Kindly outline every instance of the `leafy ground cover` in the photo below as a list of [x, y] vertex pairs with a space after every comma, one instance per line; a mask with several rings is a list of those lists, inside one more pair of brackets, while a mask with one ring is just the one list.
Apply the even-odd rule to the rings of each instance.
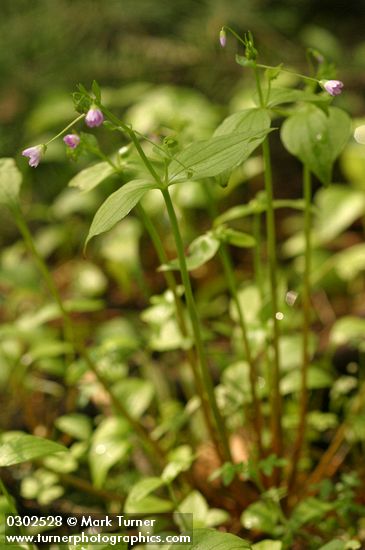
[[[2, 158], [0, 165], [0, 198], [9, 233], [18, 232], [19, 239], [4, 249], [1, 258], [1, 284], [7, 295], [0, 332], [3, 397], [1, 451], [3, 511], [15, 514], [138, 513], [157, 518], [156, 533], [191, 529], [175, 514], [193, 513], [194, 549], [333, 549], [360, 548], [364, 540], [363, 470], [362, 465], [364, 406], [364, 243], [363, 125], [337, 106], [336, 95], [347, 94], [332, 65], [315, 50], [309, 51], [310, 71], [306, 76], [280, 65], [273, 67], [261, 64], [251, 33], [241, 37], [225, 26], [220, 33], [221, 46], [238, 38], [245, 52], [235, 59], [249, 79], [241, 107], [223, 118], [216, 107], [191, 90], [143, 86], [121, 90], [79, 85], [73, 97], [77, 116], [55, 135], [45, 115], [38, 145], [30, 144], [23, 152], [31, 167], [24, 177], [19, 168], [25, 159]], [[48, 174], [50, 188], [55, 178], [59, 192], [43, 190], [49, 201], [34, 200], [38, 171]], [[65, 151], [71, 168], [69, 181], [61, 181], [54, 166], [64, 161]], [[157, 549], [167, 547], [151, 544], [134, 547]]]

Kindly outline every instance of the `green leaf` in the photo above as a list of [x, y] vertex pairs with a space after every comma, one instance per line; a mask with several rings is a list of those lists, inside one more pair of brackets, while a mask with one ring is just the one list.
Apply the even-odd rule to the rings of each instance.
[[125, 407], [133, 418], [138, 418], [146, 411], [152, 400], [154, 395], [154, 390], [153, 385], [150, 381], [132, 377], [119, 382], [115, 385], [114, 390], [115, 394], [121, 402], [123, 402]]
[[236, 63], [244, 67], [251, 67], [251, 68], [255, 67], [255, 61], [247, 58], [247, 57], [236, 54], [235, 59]]
[[[299, 101], [317, 103], [328, 103], [330, 99], [327, 94], [325, 95], [319, 95], [302, 90], [298, 90], [287, 88], [281, 88], [271, 88], [270, 93], [269, 100], [267, 104], [267, 108], [271, 108], [281, 104], [299, 102]], [[256, 104], [259, 104], [257, 96], [255, 99]]]
[[0, 203], [5, 205], [10, 206], [16, 203], [17, 201], [22, 181], [22, 175], [15, 163], [14, 159], [10, 158], [0, 158]]
[[136, 204], [140, 201], [147, 191], [156, 188], [156, 183], [141, 180], [132, 180], [109, 196], [96, 213], [90, 228], [85, 244], [86, 245], [92, 237], [107, 231], [126, 216]]
[[229, 228], [225, 227], [219, 227], [215, 233], [220, 241], [227, 243], [231, 245], [243, 248], [249, 248], [255, 246], [256, 242], [253, 236], [246, 233]]
[[270, 129], [258, 132], [253, 130], [243, 131], [237, 133], [217, 136], [205, 141], [195, 142], [176, 155], [170, 164], [168, 174], [170, 184], [209, 177], [212, 177], [232, 168], [246, 160], [250, 155], [264, 140]]
[[[214, 257], [220, 246], [220, 240], [212, 233], [210, 232], [199, 237], [192, 242], [188, 250], [186, 258], [187, 267], [189, 271], [199, 268], [205, 263]], [[180, 270], [178, 259], [174, 259], [167, 264], [162, 265], [159, 269], [161, 271], [176, 270]]]
[[266, 539], [257, 543], [252, 546], [252, 550], [282, 550], [282, 542], [276, 540]]
[[365, 270], [365, 243], [360, 243], [342, 251], [332, 257], [334, 268], [338, 275], [343, 279], [347, 281], [351, 281], [363, 271]]
[[[251, 200], [248, 204], [235, 206], [218, 216], [215, 220], [215, 225], [223, 224], [223, 223], [250, 216], [250, 215], [264, 213], [267, 209], [267, 203], [265, 197], [263, 196]], [[304, 201], [301, 199], [278, 199], [273, 202], [274, 209], [285, 208], [290, 208], [301, 211], [304, 210]]]
[[241, 524], [247, 529], [258, 530], [270, 534], [275, 534], [276, 529], [279, 521], [279, 512], [277, 506], [272, 502], [258, 501], [247, 507], [241, 516]]
[[167, 548], [169, 550], [245, 550], [249, 550], [251, 547], [249, 542], [234, 535], [213, 530], [206, 528], [202, 528], [200, 529], [195, 529], [191, 532], [183, 533], [191, 536], [192, 543], [188, 544], [174, 544]]
[[187, 471], [190, 467], [194, 459], [191, 448], [187, 445], [182, 445], [172, 451], [169, 455], [169, 462], [163, 471], [161, 477], [166, 483], [170, 483], [182, 472]]
[[133, 502], [134, 503], [139, 502], [149, 495], [157, 489], [164, 485], [164, 480], [158, 477], [149, 477], [141, 480], [134, 485], [129, 494], [127, 499], [129, 504]]
[[92, 424], [91, 419], [87, 416], [83, 414], [75, 413], [69, 414], [58, 417], [55, 421], [55, 426], [61, 431], [67, 434], [76, 439], [83, 440], [88, 440], [92, 432]]
[[259, 108], [254, 108], [240, 111], [229, 116], [218, 126], [214, 133], [214, 137], [235, 133], [242, 132], [252, 133], [263, 132], [269, 129], [271, 124], [271, 119], [267, 110]]
[[365, 214], [365, 196], [364, 192], [356, 190], [344, 185], [331, 185], [330, 187], [320, 189], [317, 193], [315, 198], [318, 214], [316, 219], [315, 234], [316, 238], [322, 243], [331, 241], [354, 223], [358, 219]]
[[158, 514], [172, 511], [174, 509], [174, 505], [171, 501], [157, 497], [153, 495], [148, 495], [144, 499], [137, 502], [126, 500], [124, 511], [129, 514], [143, 514], [143, 515], [155, 513]]
[[290, 524], [295, 531], [304, 525], [310, 522], [316, 521], [317, 522], [327, 515], [329, 511], [333, 510], [334, 506], [332, 503], [322, 501], [317, 498], [313, 497], [309, 497], [298, 504], [294, 510], [290, 518]]
[[[329, 387], [333, 384], [333, 378], [329, 372], [321, 368], [314, 366], [310, 366], [308, 370], [308, 377], [307, 388], [310, 390], [319, 389]], [[292, 370], [281, 379], [280, 388], [282, 395], [286, 395], [291, 393], [300, 391], [301, 385], [301, 374], [299, 370]]]
[[80, 171], [78, 174], [71, 179], [68, 185], [71, 187], [76, 187], [82, 191], [86, 192], [90, 191], [115, 172], [111, 165], [106, 162], [100, 162]]
[[360, 318], [353, 316], [345, 316], [335, 322], [330, 333], [330, 341], [332, 345], [339, 346], [343, 345], [348, 344], [356, 345], [365, 340], [365, 319]]
[[128, 423], [124, 419], [117, 417], [111, 417], [103, 420], [93, 434], [91, 446], [89, 453], [89, 461], [93, 482], [96, 487], [102, 487], [106, 478], [107, 474], [111, 467], [125, 459], [130, 451], [131, 445], [128, 438], [130, 430]]
[[10, 466], [52, 454], [67, 451], [67, 448], [62, 445], [46, 439], [30, 435], [20, 432], [6, 432], [0, 436], [0, 467]]
[[281, 138], [284, 145], [289, 152], [301, 160], [318, 178], [322, 183], [327, 184], [330, 182], [331, 178], [333, 163], [340, 153], [346, 144], [351, 134], [351, 119], [345, 112], [340, 109], [334, 107], [330, 107], [327, 114], [320, 109], [312, 105], [308, 105], [300, 111], [290, 117], [284, 122], [281, 132]]

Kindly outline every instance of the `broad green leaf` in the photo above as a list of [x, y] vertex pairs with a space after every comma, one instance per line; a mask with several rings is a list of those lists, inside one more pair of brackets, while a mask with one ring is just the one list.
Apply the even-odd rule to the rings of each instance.
[[365, 319], [353, 316], [345, 316], [335, 322], [330, 333], [330, 343], [336, 346], [340, 346], [345, 344], [349, 344], [356, 345], [365, 340]]
[[164, 485], [165, 483], [163, 479], [158, 477], [149, 477], [141, 480], [135, 484], [129, 493], [127, 500], [129, 504], [139, 502], [149, 495], [157, 489]]
[[179, 153], [175, 156], [170, 165], [168, 174], [170, 184], [178, 183], [183, 181], [192, 180], [215, 176], [227, 170], [231, 169], [248, 158], [253, 151], [263, 142], [270, 129], [262, 131], [242, 131], [238, 133], [217, 136], [205, 141], [195, 142]]
[[284, 123], [281, 130], [281, 138], [284, 145], [289, 152], [301, 160], [318, 178], [322, 183], [326, 184], [330, 182], [333, 164], [336, 159], [346, 144], [350, 136], [351, 130], [351, 118], [343, 111], [335, 107], [330, 107], [327, 114], [319, 108], [312, 105], [308, 105], [300, 111], [289, 117]]
[[[287, 88], [281, 88], [277, 87], [270, 90], [270, 94], [268, 103], [266, 107], [271, 108], [281, 104], [299, 102], [299, 101], [315, 103], [328, 103], [330, 99], [327, 94], [325, 95], [319, 95], [305, 91], [306, 90], [299, 90]], [[258, 99], [256, 96], [255, 101], [258, 105]]]
[[332, 257], [334, 268], [335, 270], [342, 279], [349, 281], [353, 279], [365, 270], [365, 243], [360, 243], [342, 251]]
[[92, 237], [107, 231], [126, 216], [131, 210], [141, 199], [145, 194], [149, 190], [156, 188], [156, 183], [141, 180], [132, 180], [119, 189], [107, 198], [105, 202], [101, 206], [96, 213], [90, 228], [86, 241], [85, 247]]
[[162, 472], [161, 478], [167, 483], [171, 483], [180, 473], [188, 470], [194, 460], [194, 456], [191, 449], [188, 445], [182, 445], [172, 451], [169, 455], [169, 462]]
[[[329, 372], [321, 368], [314, 366], [310, 366], [308, 370], [308, 377], [307, 388], [310, 390], [319, 389], [329, 387], [333, 384], [333, 378]], [[281, 379], [280, 386], [281, 395], [286, 395], [291, 393], [300, 391], [301, 385], [301, 374], [299, 370], [292, 370]]]
[[17, 201], [22, 181], [22, 175], [17, 167], [13, 158], [0, 158], [0, 204], [9, 206], [15, 204]]
[[206, 519], [208, 512], [209, 508], [207, 503], [205, 499], [199, 491], [195, 490], [190, 492], [180, 504], [179, 507], [179, 513], [189, 513], [193, 514], [193, 527], [199, 528], [200, 527], [207, 527]]
[[168, 550], [250, 550], [251, 546], [249, 542], [234, 535], [206, 528], [199, 529], [195, 529], [191, 532], [183, 533], [191, 536], [191, 544], [187, 543], [181, 544], [174, 544], [168, 547]]
[[365, 210], [365, 193], [351, 188], [344, 185], [331, 185], [330, 187], [321, 189], [316, 193], [315, 202], [318, 208], [318, 214], [316, 218], [315, 234], [321, 243], [325, 243], [332, 240], [340, 234], [364, 214]]
[[117, 383], [114, 388], [115, 395], [123, 402], [125, 407], [134, 418], [138, 418], [146, 411], [152, 400], [154, 395], [154, 391], [153, 384], [149, 381], [134, 377], [130, 377]]
[[137, 502], [127, 500], [125, 504], [124, 511], [129, 514], [143, 514], [143, 515], [155, 513], [157, 514], [162, 513], [169, 512], [173, 510], [175, 506], [171, 501], [157, 497], [153, 495], [150, 495]]
[[250, 132], [255, 133], [269, 129], [271, 124], [271, 119], [267, 110], [263, 109], [258, 109], [248, 109], [233, 114], [226, 118], [217, 128], [214, 133], [214, 137], [241, 132]]
[[[220, 240], [212, 233], [210, 232], [199, 237], [192, 242], [188, 250], [186, 258], [187, 267], [189, 271], [199, 268], [205, 263], [214, 257], [220, 246]], [[175, 259], [160, 267], [160, 271], [179, 270], [179, 263], [178, 259]]]
[[0, 467], [10, 466], [52, 454], [67, 451], [67, 448], [62, 445], [46, 439], [30, 435], [20, 432], [6, 432], [0, 436]]
[[69, 414], [58, 417], [55, 421], [55, 426], [61, 431], [67, 434], [76, 439], [83, 440], [87, 440], [90, 436], [92, 432], [92, 424], [91, 419], [87, 416], [83, 414], [75, 413]]
[[87, 192], [94, 188], [98, 185], [104, 180], [111, 175], [115, 173], [115, 171], [109, 163], [105, 162], [100, 162], [85, 169], [80, 171], [78, 174], [71, 179], [68, 185], [71, 187], [76, 187], [82, 191]]
[[102, 487], [106, 478], [107, 474], [111, 467], [125, 459], [130, 451], [131, 446], [129, 440], [129, 433], [130, 429], [128, 423], [123, 419], [119, 417], [111, 417], [103, 420], [93, 434], [91, 446], [89, 453], [89, 463], [93, 482], [96, 487]]
[[247, 529], [258, 530], [270, 534], [275, 534], [277, 526], [280, 520], [279, 511], [277, 505], [272, 502], [258, 501], [248, 506], [241, 516], [241, 524]]

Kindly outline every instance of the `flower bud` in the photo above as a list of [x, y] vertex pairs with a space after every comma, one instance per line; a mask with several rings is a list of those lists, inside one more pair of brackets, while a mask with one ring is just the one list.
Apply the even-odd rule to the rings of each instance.
[[96, 127], [100, 126], [103, 122], [104, 121], [104, 117], [102, 111], [98, 108], [94, 106], [90, 108], [86, 115], [85, 120], [87, 126], [92, 127]]
[[226, 32], [223, 27], [220, 32], [219, 39], [221, 47], [225, 47], [226, 45]]
[[63, 139], [64, 143], [71, 149], [74, 149], [79, 145], [80, 141], [80, 137], [76, 134], [67, 134]]
[[321, 80], [320, 83], [321, 85], [330, 95], [335, 96], [341, 94], [342, 90], [344, 86], [343, 82], [342, 82], [338, 80]]
[[29, 158], [29, 166], [33, 167], [37, 167], [42, 158], [42, 157], [46, 150], [46, 146], [43, 144], [35, 146], [26, 149], [22, 151], [22, 155]]

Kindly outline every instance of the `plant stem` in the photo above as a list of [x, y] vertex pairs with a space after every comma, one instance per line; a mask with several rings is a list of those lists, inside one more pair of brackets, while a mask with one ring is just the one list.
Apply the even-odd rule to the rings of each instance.
[[[219, 252], [223, 267], [230, 294], [235, 305], [238, 316], [239, 325], [241, 333], [244, 353], [246, 359], [249, 366], [250, 387], [253, 406], [253, 416], [252, 420], [255, 428], [255, 437], [258, 449], [259, 458], [263, 457], [263, 444], [262, 440], [263, 418], [260, 399], [257, 394], [257, 386], [258, 376], [256, 364], [252, 356], [251, 348], [248, 336], [248, 332], [245, 318], [238, 295], [236, 278], [230, 254], [226, 245], [221, 242]], [[206, 189], [206, 193], [210, 212], [212, 219], [216, 218], [218, 214], [210, 189]]]
[[[280, 334], [278, 321], [276, 314], [278, 310], [277, 289], [277, 269], [276, 246], [276, 232], [273, 199], [273, 186], [269, 139], [267, 135], [262, 145], [264, 162], [264, 170], [265, 188], [267, 200], [266, 225], [270, 285], [271, 303], [271, 311], [273, 327], [273, 336], [272, 340], [273, 356], [273, 363], [271, 371], [270, 397], [271, 407], [271, 426], [272, 448], [274, 453], [279, 457], [282, 455], [282, 427], [281, 423], [282, 409], [282, 400], [280, 392], [280, 365], [279, 342]], [[259, 76], [256, 66], [254, 71], [261, 108], [265, 108], [264, 100]]]
[[[210, 412], [209, 403], [204, 397], [204, 390], [200, 374], [196, 355], [192, 349], [188, 349], [186, 353], [191, 367], [196, 388], [201, 400], [202, 410], [206, 426], [213, 442], [216, 441], [216, 431], [213, 424]], [[173, 295], [175, 305], [176, 317], [180, 330], [184, 338], [188, 338], [189, 336], [184, 314], [184, 308], [178, 292], [176, 280], [173, 273], [169, 271], [163, 271], [164, 277]], [[150, 237], [158, 256], [159, 260], [162, 265], [168, 263], [168, 259], [165, 252], [163, 245], [154, 224], [146, 213], [141, 204], [137, 204], [137, 211]], [[110, 158], [99, 150], [95, 151], [98, 155], [111, 165], [117, 174], [121, 174], [119, 168], [112, 162]], [[145, 155], [142, 159], [152, 175], [150, 162]]]
[[311, 175], [308, 166], [304, 164], [303, 169], [303, 180], [305, 207], [304, 214], [304, 231], [305, 243], [304, 264], [302, 305], [303, 313], [302, 340], [302, 358], [301, 381], [301, 387], [299, 415], [299, 420], [296, 439], [294, 445], [291, 460], [291, 470], [288, 479], [288, 489], [289, 491], [295, 487], [299, 461], [305, 437], [308, 402], [308, 390], [307, 386], [308, 378], [308, 370], [310, 361], [309, 344], [310, 328], [311, 306], [311, 283], [310, 278], [311, 264]]
[[258, 448], [258, 454], [260, 458], [264, 455], [262, 438], [263, 424], [263, 417], [261, 407], [261, 403], [257, 393], [257, 387], [258, 375], [256, 363], [252, 356], [246, 323], [245, 319], [238, 296], [236, 281], [230, 256], [225, 245], [221, 243], [220, 250], [220, 254], [224, 270], [230, 293], [236, 309], [238, 316], [239, 325], [241, 332], [243, 347], [245, 355], [249, 368], [250, 387], [253, 406], [253, 416], [252, 420], [255, 428], [255, 437]]
[[47, 146], [52, 142], [59, 138], [61, 136], [68, 130], [74, 126], [78, 121], [82, 120], [85, 116], [85, 114], [81, 114], [80, 116], [75, 119], [61, 131], [55, 136], [50, 139], [45, 145]]
[[151, 459], [160, 465], [164, 463], [164, 451], [156, 441], [151, 438], [148, 432], [138, 421], [133, 418], [111, 389], [108, 382], [100, 372], [84, 345], [77, 340], [72, 319], [65, 308], [57, 288], [50, 273], [46, 264], [36, 248], [32, 235], [20, 209], [18, 204], [13, 210], [15, 220], [27, 246], [44, 278], [50, 292], [59, 307], [61, 313], [66, 334], [69, 342], [73, 345], [75, 350], [84, 360], [88, 367], [93, 373], [98, 381], [109, 395], [116, 410], [123, 416], [124, 416], [149, 451]]
[[263, 274], [261, 254], [261, 245], [262, 241], [261, 236], [261, 216], [258, 212], [253, 215], [253, 235], [255, 239], [256, 243], [253, 249], [253, 259], [255, 278], [259, 291], [262, 303], [264, 298], [264, 291]]
[[[231, 457], [228, 440], [223, 420], [220, 414], [215, 398], [213, 385], [207, 362], [201, 334], [200, 325], [185, 259], [183, 244], [176, 216], [169, 192], [154, 168], [151, 162], [145, 153], [134, 131], [128, 126], [121, 121], [106, 108], [102, 107], [103, 112], [109, 119], [114, 124], [122, 131], [127, 133], [132, 141], [141, 159], [152, 176], [155, 180], [163, 195], [169, 215], [170, 221], [174, 234], [175, 242], [178, 254], [181, 274], [186, 296], [188, 309], [191, 321], [194, 337], [196, 350], [200, 365], [200, 374], [196, 369], [194, 373], [198, 391], [201, 397], [204, 414], [210, 434], [220, 457], [223, 461], [231, 461]], [[218, 433], [217, 434], [210, 420], [210, 415], [207, 411], [212, 412]]]
[[227, 436], [223, 420], [219, 411], [214, 392], [214, 388], [209, 370], [201, 332], [200, 323], [194, 298], [184, 252], [184, 247], [175, 211], [173, 206], [168, 188], [162, 188], [161, 191], [164, 198], [174, 236], [180, 267], [182, 281], [184, 286], [187, 305], [191, 321], [195, 342], [196, 349], [200, 364], [202, 381], [204, 386], [204, 394], [205, 398], [209, 403], [216, 425], [220, 441], [216, 441], [217, 447], [220, 457], [224, 461], [231, 461], [231, 455]]
[[[197, 393], [200, 397], [203, 415], [208, 432], [213, 442], [216, 441], [216, 431], [212, 422], [210, 411], [209, 402], [205, 397], [205, 393], [200, 374], [199, 367], [196, 355], [193, 349], [188, 349], [186, 352], [192, 371]], [[176, 318], [181, 332], [184, 338], [188, 338], [189, 336], [184, 314], [184, 307], [178, 292], [177, 287], [176, 279], [171, 271], [164, 271], [163, 274], [167, 284], [173, 294], [176, 313]], [[136, 207], [139, 214], [151, 239], [157, 253], [159, 260], [162, 265], [167, 263], [168, 259], [164, 250], [163, 245], [154, 225], [140, 204]]]

